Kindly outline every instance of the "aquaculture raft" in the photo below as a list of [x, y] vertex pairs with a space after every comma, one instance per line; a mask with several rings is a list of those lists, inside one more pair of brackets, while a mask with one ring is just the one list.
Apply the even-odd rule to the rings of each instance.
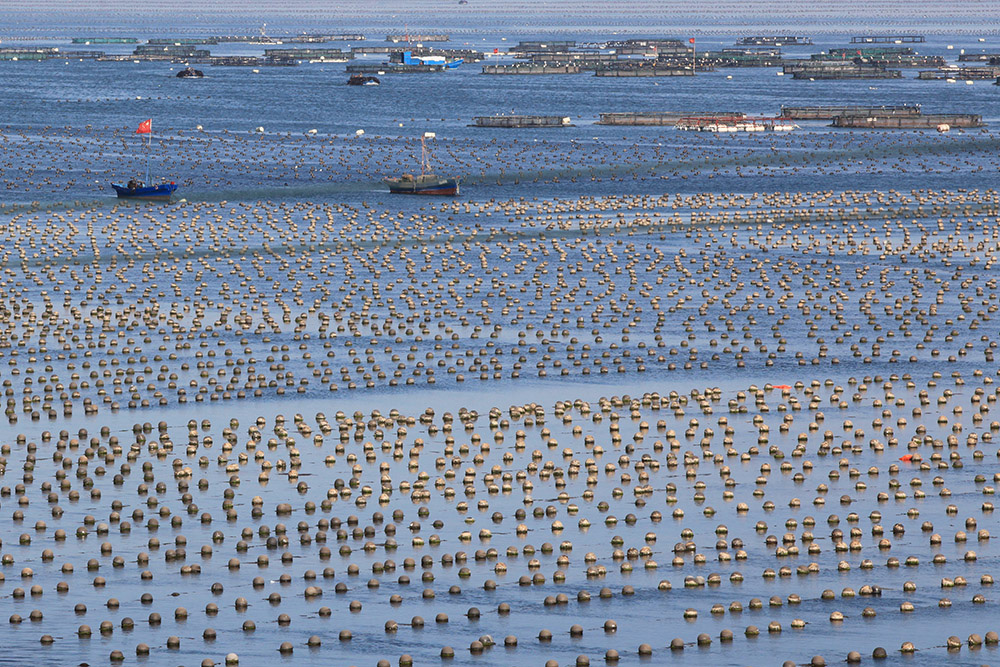
[[623, 112], [601, 113], [597, 125], [639, 126], [675, 126], [679, 120], [687, 118], [710, 118], [741, 119], [745, 118], [745, 114], [738, 112], [681, 112], [666, 111], [662, 112]]
[[833, 119], [833, 127], [864, 129], [933, 129], [946, 124], [951, 128], [979, 128], [984, 126], [981, 115], [975, 114], [929, 114], [916, 116], [838, 116]]
[[539, 127], [571, 127], [572, 125], [570, 117], [558, 116], [526, 115], [509, 115], [501, 116], [474, 117], [474, 122], [470, 127], [493, 128], [516, 128]]
[[861, 116], [865, 117], [878, 116], [884, 117], [903, 116], [920, 116], [922, 107], [918, 104], [914, 105], [875, 106], [782, 106], [780, 115], [785, 118], [796, 120], [830, 120], [842, 116]]

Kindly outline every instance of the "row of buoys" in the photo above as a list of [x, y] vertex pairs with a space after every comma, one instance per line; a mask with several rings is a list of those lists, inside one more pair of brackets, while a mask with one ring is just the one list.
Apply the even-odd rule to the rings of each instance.
[[[689, 246], [674, 255], [654, 248], [676, 224], [673, 217], [594, 219], [596, 208], [577, 201], [573, 215], [543, 213], [552, 206], [510, 202], [473, 208], [455, 203], [405, 219], [368, 207], [326, 206], [190, 205], [166, 214], [167, 226], [148, 226], [156, 217], [125, 210], [86, 212], [17, 213], [11, 216], [5, 262], [17, 267], [0, 280], [10, 300], [0, 316], [18, 343], [0, 351], [12, 366], [6, 386], [8, 419], [23, 413], [34, 419], [73, 409], [98, 410], [390, 386], [642, 373], [655, 369], [677, 370], [770, 368], [788, 361], [800, 367], [860, 364], [990, 363], [996, 344], [987, 331], [996, 287], [984, 272], [994, 260], [957, 262], [960, 255], [993, 251], [998, 233], [980, 223], [928, 222], [918, 242], [907, 232], [894, 244], [897, 223], [799, 221], [741, 226], [680, 227]], [[847, 251], [903, 259], [916, 253], [957, 259], [942, 271], [897, 265], [876, 272], [870, 265], [848, 272], [833, 259], [805, 258], [836, 233]], [[530, 228], [566, 230], [566, 234], [509, 240], [510, 226], [485, 226], [473, 216], [497, 212]], [[796, 322], [807, 327], [801, 344], [790, 346], [783, 330]], [[797, 254], [769, 261], [750, 250], [786, 247]], [[439, 218], [457, 209], [474, 217], [447, 230]], [[696, 198], [718, 215], [728, 215], [720, 195]], [[126, 254], [109, 266], [93, 262], [97, 251]], [[291, 329], [293, 344], [275, 345], [269, 338]], [[939, 306], [958, 290], [959, 313]], [[281, 257], [277, 246], [301, 247], [294, 257]], [[617, 235], [611, 244], [596, 234], [603, 227]], [[384, 252], [373, 252], [372, 238], [390, 245]], [[879, 306], [870, 292], [876, 286], [887, 301]], [[778, 215], [769, 207], [745, 220]], [[634, 197], [633, 208], [656, 200]], [[409, 238], [418, 251], [391, 239]], [[38, 264], [42, 255], [65, 264]], [[589, 224], [594, 237], [576, 235]], [[635, 242], [635, 233], [648, 234], [648, 242]], [[953, 194], [937, 197], [952, 207]], [[490, 278], [474, 275], [478, 264]]]
[[[512, 487], [505, 493], [512, 493], [517, 480], [527, 502], [536, 486], [560, 490], [560, 499], [544, 507], [530, 502], [514, 510], [509, 520], [502, 511], [492, 510], [491, 523], [499, 527], [507, 521], [518, 521], [514, 535], [526, 535], [531, 529], [554, 535], [558, 544], [546, 542], [537, 547], [516, 542], [505, 549], [491, 546], [501, 533], [480, 528], [478, 539], [481, 548], [473, 553], [460, 552], [418, 556], [423, 545], [441, 543], [439, 535], [421, 536], [424, 521], [436, 531], [446, 531], [456, 508], [461, 516], [469, 510], [460, 504], [455, 508], [420, 505], [415, 520], [410, 522], [412, 555], [372, 563], [373, 578], [368, 581], [369, 590], [378, 588], [381, 578], [402, 569], [405, 573], [420, 568], [422, 583], [431, 585], [435, 574], [460, 565], [459, 578], [473, 576], [475, 570], [515, 576], [518, 568], [527, 568], [517, 583], [529, 587], [551, 585], [547, 577], [538, 571], [545, 559], [556, 557], [552, 581], [557, 585], [573, 567], [587, 568], [587, 575], [618, 566], [623, 573], [632, 571], [633, 563], [650, 565], [656, 555], [652, 548], [662, 535], [652, 528], [665, 520], [664, 511], [645, 509], [648, 519], [630, 511], [619, 518], [610, 512], [625, 499], [620, 487], [609, 496], [613, 502], [599, 501], [596, 510], [607, 515], [602, 519], [608, 534], [625, 529], [626, 538], [616, 534], [596, 543], [587, 537], [591, 523], [578, 522], [579, 538], [595, 550], [579, 557], [573, 540], [563, 537], [573, 524], [571, 520], [592, 509], [594, 500], [586, 495], [604, 484], [635, 486], [634, 506], [638, 511], [648, 507], [646, 501], [666, 492], [667, 508], [672, 508], [675, 521], [685, 516], [678, 509], [704, 507], [703, 513], [710, 521], [715, 511], [703, 505], [708, 486], [701, 481], [682, 490], [671, 480], [661, 492], [654, 481], [664, 472], [683, 466], [685, 476], [692, 480], [703, 459], [714, 464], [725, 482], [759, 474], [754, 481], [753, 506], [762, 508], [766, 518], [777, 509], [768, 499], [770, 488], [786, 479], [792, 489], [819, 472], [810, 458], [812, 447], [819, 456], [838, 455], [841, 459], [829, 462], [827, 479], [834, 480], [836, 470], [855, 480], [863, 475], [851, 469], [851, 457], [861, 456], [864, 450], [845, 452], [846, 443], [838, 444], [832, 428], [839, 428], [846, 436], [864, 440], [864, 428], [847, 418], [839, 426], [827, 422], [821, 411], [812, 406], [807, 413], [810, 423], [797, 425], [794, 411], [773, 414], [766, 410], [768, 399], [780, 399], [782, 405], [794, 404], [798, 397], [834, 396], [846, 390], [831, 380], [751, 386], [733, 396], [735, 401], [753, 410], [753, 414], [730, 410], [729, 415], [714, 416], [713, 405], [725, 404], [725, 394], [718, 390], [602, 398], [593, 405], [584, 400], [560, 401], [550, 407], [534, 404], [489, 409], [488, 415], [462, 408], [455, 413], [427, 409], [420, 416], [406, 416], [397, 411], [348, 414], [339, 410], [331, 419], [322, 413], [309, 420], [304, 415], [260, 417], [246, 424], [232, 417], [219, 438], [210, 419], [190, 420], [187, 425], [189, 462], [216, 444], [216, 437], [224, 454], [253, 453], [240, 466], [215, 473], [230, 481], [222, 497], [229, 528], [213, 532], [211, 542], [200, 547], [201, 564], [184, 564], [179, 571], [182, 578], [196, 565], [199, 571], [239, 570], [246, 562], [245, 554], [256, 544], [270, 552], [286, 549], [278, 558], [260, 554], [253, 559], [258, 570], [276, 566], [290, 568], [294, 559], [288, 548], [293, 537], [322, 562], [334, 554], [325, 544], [336, 539], [341, 557], [350, 557], [356, 547], [368, 554], [385, 549], [386, 556], [395, 556], [397, 549], [407, 550], [406, 542], [394, 539], [408, 512], [395, 505], [394, 494], [408, 489], [416, 494], [409, 479], [390, 474], [392, 460], [409, 457], [411, 473], [417, 471], [426, 445], [423, 432], [433, 439], [443, 431], [447, 436], [427, 455], [452, 457], [435, 459], [434, 467], [440, 477], [433, 487], [447, 498], [449, 484], [464, 484], [466, 497], [475, 499], [480, 489], [487, 494], [476, 501], [479, 512], [485, 515], [500, 484]], [[96, 573], [114, 553], [113, 567], [126, 567], [126, 561], [118, 551], [129, 547], [115, 544], [112, 528], [130, 518], [135, 524], [126, 533], [142, 532], [142, 522], [149, 536], [145, 547], [155, 551], [167, 546], [158, 540], [155, 514], [178, 530], [200, 513], [200, 524], [212, 519], [210, 511], [196, 507], [191, 493], [194, 474], [176, 454], [167, 422], [135, 424], [131, 431], [134, 443], [126, 456], [120, 437], [104, 426], [93, 436], [87, 431], [41, 434], [42, 445], [54, 452], [48, 468], [35, 455], [40, 447], [22, 434], [14, 438], [24, 471], [32, 473], [14, 488], [0, 488], [0, 495], [17, 497], [15, 521], [28, 521], [35, 506], [28, 489], [39, 482], [48, 499], [54, 524], [58, 525], [65, 514], [55, 505], [65, 493], [71, 501], [75, 485], [60, 480], [82, 480], [82, 490], [90, 489], [92, 502], [110, 502], [111, 515], [106, 523], [94, 516], [76, 517], [78, 535], [96, 532], [99, 557], [87, 561], [86, 570]], [[672, 548], [674, 568], [709, 563], [695, 541], [702, 532], [716, 535], [716, 554], [732, 554], [737, 560], [751, 542], [771, 553], [776, 565], [796, 544], [809, 545], [813, 558], [820, 554], [811, 550], [818, 524], [826, 523], [835, 552], [850, 539], [852, 548], [871, 549], [873, 545], [863, 542], [862, 515], [848, 499], [853, 510], [844, 518], [835, 514], [784, 519], [784, 537], [768, 533], [781, 523], [759, 520], [749, 535], [727, 539], [734, 527], [724, 522], [696, 531], [676, 523], [681, 541]], [[337, 466], [338, 458], [346, 458], [351, 479], [349, 484], [338, 478], [318, 505], [308, 486], [287, 484], [286, 491], [271, 488], [264, 474], [274, 468], [269, 458], [284, 454], [290, 458], [277, 460], [277, 467], [291, 473], [305, 469], [302, 458], [311, 459], [310, 465]], [[845, 384], [884, 416], [886, 411], [876, 407], [903, 393], [930, 404], [930, 393], [919, 389], [909, 376], [849, 378]], [[959, 451], [963, 444], [968, 452], [978, 441], [961, 441], [952, 433], [942, 440], [919, 439], [908, 444], [914, 452], [924, 452], [931, 462], [941, 452], [951, 452], [946, 469], [961, 472]], [[354, 514], [344, 517], [333, 502], [340, 495], [339, 503], [350, 502], [354, 494], [343, 495], [345, 491], [361, 491], [354, 503], [355, 511], [365, 512], [368, 497], [375, 501], [375, 490], [364, 485], [375, 481], [376, 471], [382, 491], [376, 510], [367, 521]], [[67, 531], [36, 522], [34, 536], [25, 532], [19, 540], [22, 548], [48, 542], [62, 550]], [[101, 462], [113, 468], [121, 461], [143, 468], [143, 481], [135, 491], [124, 482], [129, 471], [123, 468], [113, 481], [105, 475], [92, 479], [93, 466]], [[868, 513], [873, 538], [879, 538], [878, 552], [884, 554], [893, 548], [882, 535], [889, 533], [898, 538], [906, 533], [903, 522], [882, 530], [882, 512], [874, 509]], [[876, 602], [883, 587], [864, 584], [857, 590], [844, 588], [841, 598], [860, 596], [873, 600], [861, 615], [873, 620], [888, 608]], [[789, 567], [787, 574], [768, 567], [760, 573], [764, 580], [794, 576], [816, 576], [834, 570], [841, 576], [850, 569], [822, 567], [818, 564], [795, 572]], [[685, 576], [683, 588], [708, 595], [724, 582], [717, 573], [707, 576]], [[117, 578], [112, 582], [98, 575], [92, 582], [98, 591], [110, 586], [124, 587], [117, 597], [107, 598], [103, 605], [116, 611], [127, 596], [128, 579]], [[166, 563], [186, 561], [188, 538], [175, 531], [171, 546], [161, 553]], [[299, 437], [307, 441], [314, 431], [325, 436], [340, 432], [331, 451], [321, 438], [312, 454], [300, 451], [294, 443]], [[320, 573], [309, 569], [300, 576], [307, 583], [300, 594], [307, 600], [323, 598], [323, 589], [314, 583]], [[870, 484], [887, 472], [890, 483], [906, 473], [894, 461], [883, 469], [874, 465], [866, 472]], [[772, 477], [772, 464], [766, 462], [742, 472], [725, 465], [727, 460], [749, 462], [755, 459], [770, 460], [780, 468], [782, 477]], [[996, 392], [984, 393], [991, 379], [980, 374], [973, 376], [983, 383], [972, 392], [972, 406], [983, 401], [995, 402]], [[765, 627], [747, 626], [745, 635], [780, 636], [782, 623], [774, 620]], [[21, 567], [20, 579], [30, 582], [43, 572], [37, 568], [20, 566], [14, 556], [3, 556], [5, 566]], [[636, 586], [628, 584], [617, 594], [605, 585], [596, 596], [601, 599], [630, 598], [636, 594]], [[166, 509], [173, 502], [170, 486], [176, 486], [180, 504], [187, 506], [188, 521]], [[239, 528], [242, 514], [259, 520], [273, 515], [280, 523]], [[454, 527], [460, 544], [475, 544], [476, 536], [460, 523]], [[766, 606], [800, 605], [804, 600], [794, 593], [786, 600], [774, 595]], [[765, 455], [756, 445], [768, 445], [774, 424], [774, 439], [795, 446], [789, 453], [771, 444]], [[571, 503], [568, 492], [576, 484], [583, 484], [583, 508]], [[570, 603], [568, 595], [546, 595], [541, 608]], [[123, 516], [125, 500], [131, 497], [146, 505], [150, 518], [139, 507]], [[377, 441], [395, 429], [396, 441], [377, 448], [370, 441], [360, 444], [373, 436]], [[273, 590], [265, 598], [270, 606], [280, 606], [290, 598]], [[354, 599], [345, 604], [348, 613], [368, 614], [361, 600]], [[968, 586], [964, 577], [940, 579], [940, 587]], [[836, 624], [850, 622], [840, 610], [828, 611], [828, 621]], [[756, 511], [733, 494], [728, 503], [738, 502], [737, 515]], [[564, 631], [571, 637], [580, 637], [588, 631], [578, 622]], [[102, 621], [99, 627], [101, 636], [114, 636], [114, 625], [109, 621]], [[242, 595], [233, 602], [236, 611], [247, 611], [251, 602]], [[425, 588], [411, 599], [435, 600], [434, 588]], [[255, 591], [265, 589], [269, 582], [258, 574], [250, 582]], [[698, 617], [698, 607], [689, 607], [678, 615], [693, 622]], [[486, 649], [489, 643], [481, 638], [469, 644], [472, 654]], [[332, 588], [337, 596], [349, 593], [352, 585], [340, 581]], [[33, 583], [30, 593], [33, 599], [46, 600], [43, 587]], [[497, 613], [505, 615], [525, 605], [501, 603]], [[955, 394], [950, 388], [942, 393], [938, 406], [948, 406]], [[729, 576], [731, 584], [745, 586], [745, 570]], [[294, 624], [290, 614], [280, 613], [276, 622], [281, 628]], [[293, 655], [296, 644], [285, 640], [278, 649], [282, 654]], [[159, 611], [149, 613], [149, 627], [158, 627], [163, 621]], [[493, 445], [476, 433], [481, 426], [494, 432]], [[174, 608], [173, 619], [186, 619], [192, 613], [185, 607]], [[143, 552], [134, 557], [140, 567], [149, 567], [150, 554]], [[901, 463], [921, 467], [926, 461], [914, 454]], [[980, 434], [984, 437], [1000, 431], [1000, 423], [994, 421]], [[153, 594], [145, 591], [138, 602], [143, 605], [157, 604]], [[668, 644], [671, 650], [683, 650], [688, 643], [677, 637]], [[349, 579], [361, 576], [357, 563], [349, 564], [346, 571]], [[284, 587], [293, 583], [292, 575], [284, 571], [276, 581]], [[202, 491], [210, 489], [215, 482], [204, 476], [196, 485]], [[490, 457], [502, 455], [505, 466], [486, 467]], [[232, 505], [238, 494], [232, 489], [239, 489], [245, 507], [241, 513]], [[204, 610], [210, 618], [220, 613], [219, 604], [212, 602]], [[904, 602], [898, 608], [899, 614], [916, 612], [915, 604]], [[447, 612], [438, 612], [433, 618], [436, 625], [450, 622]], [[663, 596], [673, 589], [668, 580], [661, 580], [657, 588]], [[977, 529], [979, 521], [968, 515], [963, 524], [967, 530]], [[747, 604], [750, 610], [762, 609], [766, 602], [756, 597]], [[312, 635], [305, 645], [317, 648], [323, 645], [320, 635]], [[555, 639], [552, 630], [539, 631], [538, 640], [545, 642]], [[932, 522], [925, 521], [918, 527], [925, 536], [935, 530]], [[55, 549], [45, 548], [40, 560], [51, 562], [55, 557]], [[241, 622], [244, 633], [256, 630], [256, 624], [247, 618]], [[151, 651], [152, 642], [138, 644], [136, 650], [141, 656]], [[295, 526], [280, 522], [300, 512], [303, 517]], [[239, 478], [252, 486], [253, 470], [260, 470], [256, 489], [251, 491]], [[599, 441], [605, 441], [620, 455], [608, 457]], [[167, 648], [178, 647], [182, 639], [175, 635], [166, 639]], [[354, 638], [351, 629], [339, 630], [341, 643]], [[149, 581], [162, 576], [145, 569], [139, 579]], [[205, 642], [219, 635], [212, 627], [202, 631]], [[222, 595], [226, 588], [220, 582], [211, 586], [212, 595]], [[590, 592], [582, 589], [576, 598], [581, 604], [591, 599]], [[331, 607], [324, 605], [317, 613], [320, 618], [332, 617]], [[385, 632], [397, 633], [400, 623], [386, 621]], [[14, 600], [24, 598], [27, 592], [18, 586], [11, 592]], [[425, 625], [423, 616], [414, 616], [409, 625], [415, 628]], [[733, 632], [724, 630], [718, 637], [721, 642], [733, 641]], [[408, 599], [395, 594], [390, 599], [391, 605], [406, 604]], [[656, 652], [651, 644], [643, 644], [638, 653], [650, 655]], [[713, 639], [703, 632], [695, 643], [707, 646]], [[618, 623], [606, 620], [604, 632], [615, 633]], [[902, 586], [904, 593], [917, 591], [917, 584], [909, 581]], [[986, 459], [972, 451], [969, 461], [981, 465]], [[906, 566], [918, 568], [921, 562], [914, 556], [908, 556]], [[135, 623], [126, 617], [121, 628], [135, 632]], [[410, 584], [410, 574], [403, 574], [396, 582], [403, 587]], [[322, 578], [335, 578], [334, 567], [322, 569]], [[818, 596], [824, 601], [837, 598], [831, 589]], [[804, 628], [807, 622], [798, 618], [790, 622], [792, 628]], [[517, 646], [517, 637], [511, 634], [503, 643], [509, 647]], [[452, 585], [448, 594], [462, 596], [462, 586]], [[471, 608], [467, 618], [481, 620], [479, 609]], [[729, 613], [742, 613], [742, 604], [731, 603]], [[726, 613], [722, 604], [713, 604], [711, 614]], [[58, 644], [50, 633], [41, 640], [44, 645]], [[10, 445], [2, 446], [5, 458], [16, 455]], [[487, 579], [482, 586], [487, 590], [496, 590], [496, 582]], [[475, 468], [467, 468], [469, 459], [488, 473], [480, 475]], [[959, 514], [959, 506], [947, 505], [946, 515]], [[920, 512], [913, 510], [906, 513], [910, 521], [917, 522]], [[78, 604], [73, 613], [87, 615], [86, 604]], [[975, 482], [984, 488], [989, 479], [980, 473]], [[890, 557], [885, 567], [899, 567], [899, 558]], [[992, 577], [984, 573], [979, 584], [991, 586]], [[81, 637], [93, 633], [89, 625], [79, 627]], [[953, 376], [953, 387], [963, 387], [963, 377]], [[816, 489], [821, 499], [827, 493], [824, 481]], [[43, 611], [32, 612], [32, 620], [43, 622]], [[710, 453], [717, 444], [723, 447], [726, 455]], [[384, 545], [374, 542], [379, 532], [387, 537]], [[976, 594], [973, 604], [985, 604], [985, 596]], [[740, 486], [724, 483], [720, 488], [734, 490]], [[940, 502], [950, 502], [950, 495], [939, 494]], [[457, 442], [455, 427], [460, 427], [462, 442]], [[415, 481], [429, 482], [431, 478], [417, 475]], [[235, 556], [225, 561], [228, 550], [235, 549]], [[62, 566], [63, 574], [72, 573], [73, 567]], [[208, 468], [200, 466], [202, 475], [212, 475]], [[792, 428], [806, 429], [796, 438]], [[159, 459], [165, 463], [159, 468], [152, 463]], [[755, 445], [736, 445], [742, 439]], [[514, 447], [503, 445], [510, 436]], [[839, 528], [845, 518], [849, 530]], [[603, 458], [605, 481], [600, 477]], [[685, 446], [702, 452], [682, 451]], [[11, 469], [18, 462], [6, 460]], [[102, 489], [109, 495], [93, 495]], [[980, 511], [989, 514], [985, 502]], [[21, 622], [14, 614], [9, 622]], [[163, 573], [176, 576], [177, 569]], [[996, 637], [987, 634], [986, 644]], [[577, 456], [588, 456], [587, 461], [580, 461]], [[586, 470], [586, 480], [577, 481]], [[411, 441], [408, 455], [405, 441]], [[787, 463], [788, 454], [796, 464]], [[946, 491], [935, 479], [934, 485]], [[990, 539], [987, 532], [979, 539]], [[62, 593], [71, 592], [68, 584]], [[36, 482], [36, 473], [44, 481]]]

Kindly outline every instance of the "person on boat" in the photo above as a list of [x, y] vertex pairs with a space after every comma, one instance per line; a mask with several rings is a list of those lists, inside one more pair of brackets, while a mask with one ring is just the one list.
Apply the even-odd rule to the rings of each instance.
[[133, 176], [129, 181], [127, 185], [128, 189], [132, 191], [136, 190], [137, 188], [142, 187], [142, 183]]

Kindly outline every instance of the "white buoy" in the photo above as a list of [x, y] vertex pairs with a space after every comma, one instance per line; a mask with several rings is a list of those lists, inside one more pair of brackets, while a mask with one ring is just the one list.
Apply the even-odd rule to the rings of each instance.
[[203, 126], [199, 124], [199, 125], [196, 126], [196, 130], [201, 131], [203, 130]]
[[945, 133], [950, 131], [950, 125], [946, 123], [942, 123], [937, 125], [936, 130], [940, 133]]
[[362, 129], [358, 129], [355, 133], [356, 136], [360, 136], [364, 135], [365, 131]]
[[308, 129], [308, 134], [311, 135], [316, 135], [318, 132], [318, 130], [314, 128], [309, 130]]

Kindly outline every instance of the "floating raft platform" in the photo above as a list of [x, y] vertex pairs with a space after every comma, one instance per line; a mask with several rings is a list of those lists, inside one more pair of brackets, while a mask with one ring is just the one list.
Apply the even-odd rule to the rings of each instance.
[[558, 52], [525, 54], [516, 56], [520, 58], [528, 58], [531, 62], [555, 65], [578, 64], [595, 66], [606, 63], [624, 62], [617, 53], [607, 52], [576, 51], [572, 52]]
[[388, 34], [385, 41], [394, 43], [405, 42], [409, 42], [413, 43], [420, 42], [445, 42], [450, 41], [450, 34]]
[[126, 37], [75, 37], [71, 39], [71, 43], [76, 44], [106, 45], [111, 44], [138, 44], [138, 38]]
[[848, 117], [852, 116], [869, 117], [894, 117], [901, 116], [910, 117], [919, 116], [921, 112], [920, 104], [914, 105], [876, 106], [782, 106], [780, 116], [792, 120], [832, 120], [837, 117]]
[[[595, 71], [595, 76], [602, 77], [661, 77], [684, 76], [695, 76], [695, 71], [689, 67], [676, 67], [656, 65], [648, 66], [634, 66], [604, 67], [600, 68]], [[703, 68], [699, 67], [699, 70], [708, 71], [713, 69], [707, 66]]]
[[575, 48], [578, 43], [574, 40], [557, 40], [555, 41], [521, 41], [516, 45], [509, 48], [509, 53], [519, 53], [523, 54], [568, 51]]
[[994, 79], [1000, 76], [1000, 66], [985, 66], [983, 67], [949, 67], [928, 71], [922, 71], [918, 73], [917, 79], [924, 80], [979, 80]]
[[686, 43], [676, 39], [656, 38], [652, 39], [632, 39], [608, 42], [601, 44], [596, 44], [597, 48], [605, 50], [612, 49], [619, 55], [683, 55], [688, 53], [692, 50]]
[[850, 42], [854, 44], [893, 43], [924, 43], [926, 40], [923, 35], [863, 35], [859, 36], [852, 36]]
[[929, 114], [914, 116], [840, 116], [833, 118], [833, 127], [860, 129], [934, 129], [941, 125], [946, 125], [952, 128], [980, 128], [985, 126], [980, 114]]
[[676, 126], [681, 119], [690, 118], [739, 119], [745, 118], [745, 114], [741, 112], [685, 112], [665, 111], [663, 112], [623, 112], [601, 113], [600, 118], [596, 124], [601, 125], [630, 126]]
[[676, 130], [723, 133], [745, 132], [749, 133], [762, 132], [786, 132], [794, 130], [797, 126], [787, 119], [766, 117], [751, 118], [742, 115], [738, 117], [685, 117], [678, 120], [675, 126]]
[[698, 54], [699, 68], [703, 64], [715, 67], [770, 67], [781, 66], [786, 62], [778, 48], [774, 47], [758, 47], [756, 48], [732, 48], [719, 51], [707, 51]]
[[423, 73], [444, 72], [447, 68], [443, 65], [412, 65], [389, 63], [354, 63], [346, 66], [345, 71], [349, 74], [359, 73], [362, 74], [394, 74]]
[[58, 48], [46, 47], [33, 48], [29, 47], [5, 47], [0, 49], [0, 61], [35, 61], [57, 59], [80, 59], [84, 58], [91, 59], [102, 59], [106, 54], [101, 51], [67, 50], [61, 52]]
[[792, 75], [796, 79], [837, 80], [862, 79], [893, 79], [902, 78], [902, 72], [898, 70], [889, 70], [882, 66], [876, 65], [862, 65], [849, 61], [845, 62], [835, 61], [800, 61], [783, 65], [783, 73]]
[[482, 67], [482, 73], [490, 75], [553, 75], [578, 74], [584, 70], [578, 65], [553, 65], [530, 63], [516, 63], [518, 64], [500, 65], [486, 65]]
[[206, 58], [210, 56], [210, 50], [197, 48], [197, 45], [187, 44], [148, 44], [137, 46], [133, 51], [132, 55], [134, 59], [157, 60], [169, 60], [177, 58], [184, 59]]
[[354, 54], [350, 52], [345, 52], [338, 48], [310, 48], [268, 48], [264, 50], [264, 57], [272, 59], [313, 60], [323, 60], [329, 62], [346, 62], [354, 58]]
[[262, 58], [255, 56], [221, 56], [208, 59], [210, 65], [219, 66], [248, 67], [269, 66], [295, 66], [298, 64], [297, 60], [290, 58]]
[[808, 37], [800, 36], [748, 36], [740, 37], [736, 42], [736, 46], [786, 46], [809, 45], [813, 44], [812, 40]]
[[902, 78], [902, 73], [898, 70], [888, 70], [876, 68], [858, 68], [856, 69], [830, 70], [806, 70], [793, 73], [793, 79], [838, 80], [873, 79], [897, 79]]
[[404, 63], [404, 53], [409, 52], [411, 57], [415, 59], [430, 57], [441, 57], [445, 58], [447, 62], [452, 62], [457, 60], [461, 60], [465, 63], [479, 62], [485, 58], [484, 54], [480, 51], [469, 49], [447, 49], [423, 47], [410, 49], [402, 49], [396, 46], [389, 54], [389, 58], [390, 62], [399, 63]]
[[537, 128], [556, 127], [572, 127], [570, 117], [558, 116], [526, 115], [508, 115], [506, 116], [482, 116], [474, 117], [474, 124], [470, 127], [493, 128], [524, 128], [533, 127]]
[[294, 36], [282, 39], [284, 42], [293, 43], [313, 43], [336, 42], [364, 41], [366, 37], [362, 34], [351, 34], [347, 33], [339, 34], [313, 33], [309, 34], [304, 33], [299, 35]]
[[186, 46], [209, 45], [215, 45], [219, 43], [219, 38], [213, 37], [207, 37], [205, 38], [151, 38], [147, 40], [147, 45], [162, 46]]
[[965, 53], [958, 55], [958, 62], [989, 62], [996, 61], [1000, 64], [1000, 53], [995, 52], [993, 53], [981, 53], [975, 54]]

